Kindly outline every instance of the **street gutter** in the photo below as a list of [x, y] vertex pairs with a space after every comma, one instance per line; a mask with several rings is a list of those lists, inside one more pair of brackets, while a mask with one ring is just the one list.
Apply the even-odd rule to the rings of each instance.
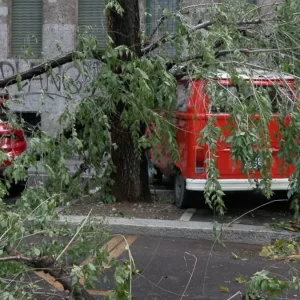
[[[265, 245], [273, 243], [275, 240], [284, 239], [300, 239], [300, 233], [294, 233], [286, 231], [279, 231], [273, 230], [265, 226], [259, 226], [238, 224], [234, 224], [230, 227], [225, 224], [215, 224], [211, 222], [203, 222], [189, 221], [173, 220], [139, 219], [135, 218], [129, 219], [125, 218], [103, 217], [91, 217], [95, 221], [103, 224], [107, 224], [109, 229], [114, 233], [129, 235], [159, 236], [173, 238], [181, 238], [205, 240], [216, 240], [216, 235], [220, 235], [220, 239], [225, 242], [240, 243], [260, 245]], [[63, 225], [67, 222], [71, 225], [78, 225], [82, 223], [87, 216], [60, 215], [58, 223]]]

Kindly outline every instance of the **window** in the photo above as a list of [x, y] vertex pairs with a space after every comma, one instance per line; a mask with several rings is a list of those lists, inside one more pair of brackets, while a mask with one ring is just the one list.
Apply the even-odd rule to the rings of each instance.
[[89, 34], [93, 36], [98, 40], [100, 48], [104, 49], [106, 46], [106, 34], [107, 32], [106, 27], [106, 23], [105, 8], [106, 0], [78, 0], [78, 24], [80, 33], [85, 33]]
[[251, 111], [255, 111], [259, 114], [258, 108], [257, 101], [261, 101], [262, 98], [267, 99], [271, 104], [273, 113], [282, 113], [287, 114], [292, 112], [294, 107], [294, 95], [292, 91], [289, 87], [272, 85], [274, 86], [245, 86], [243, 90], [238, 90], [236, 87], [232, 86], [209, 84], [207, 87], [207, 91], [209, 95], [211, 104], [211, 111], [214, 113], [229, 113], [233, 111], [233, 106], [238, 105], [242, 105], [246, 104]]
[[42, 53], [42, 40], [43, 18], [43, 0], [12, 0], [11, 32], [11, 52], [12, 56], [24, 56], [25, 49], [29, 49], [32, 53], [34, 57], [40, 57]]
[[258, 5], [258, 0], [246, 0], [246, 2], [248, 2], [250, 4]]
[[176, 89], [177, 105], [177, 110], [181, 112], [186, 112], [188, 107], [188, 102], [190, 94], [191, 87], [191, 83], [187, 82], [183, 82], [185, 83], [178, 83], [177, 90]]
[[[170, 33], [175, 33], [177, 25], [176, 24], [176, 20], [173, 18], [169, 18], [165, 20], [164, 25], [162, 25], [160, 29], [156, 30], [158, 23], [163, 13], [165, 8], [168, 12], [176, 11], [179, 7], [179, 0], [146, 0], [146, 8], [147, 12], [146, 19], [146, 35], [151, 36], [155, 29], [156, 31], [156, 35], [160, 36], [163, 32], [163, 30], [167, 30]], [[169, 54], [175, 54], [175, 50], [172, 46], [168, 50]]]

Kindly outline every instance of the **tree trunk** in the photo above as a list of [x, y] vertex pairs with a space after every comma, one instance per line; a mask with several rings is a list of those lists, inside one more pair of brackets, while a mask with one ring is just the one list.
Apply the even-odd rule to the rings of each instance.
[[[112, 129], [111, 127], [112, 142], [116, 144], [118, 148], [112, 152], [112, 159], [117, 171], [113, 175], [114, 184], [112, 192], [118, 201], [127, 201], [131, 202], [144, 201], [149, 201], [151, 198], [148, 183], [148, 168], [146, 156], [143, 153], [141, 161], [136, 155], [133, 142], [129, 131], [122, 128], [119, 116], [124, 108], [123, 104], [119, 103], [118, 108], [118, 113], [112, 119]], [[137, 57], [141, 57], [140, 30], [139, 0], [119, 0], [118, 2], [125, 11], [122, 16], [113, 11], [109, 11], [107, 17], [108, 32], [114, 43], [114, 46], [126, 45]], [[141, 123], [141, 134], [143, 134], [145, 127]], [[124, 57], [127, 60], [134, 57]]]

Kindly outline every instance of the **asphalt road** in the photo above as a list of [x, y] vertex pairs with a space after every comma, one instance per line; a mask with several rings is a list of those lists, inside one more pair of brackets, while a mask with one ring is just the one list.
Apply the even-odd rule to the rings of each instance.
[[[257, 255], [261, 249], [260, 247], [237, 244], [230, 244], [222, 245], [207, 241], [199, 241], [184, 239], [176, 239], [152, 237], [138, 237], [131, 246], [131, 251], [138, 269], [142, 271], [141, 275], [135, 276], [133, 286], [133, 293], [137, 299], [152, 300], [176, 300], [187, 299], [224, 300], [240, 291], [244, 294], [244, 286], [236, 282], [236, 278], [241, 277], [247, 279], [256, 272], [265, 269], [278, 276], [291, 278], [291, 266], [287, 263], [280, 263], [263, 259]], [[300, 294], [291, 294], [288, 299], [300, 299]], [[228, 288], [228, 292], [221, 292], [221, 286]], [[240, 259], [235, 259], [232, 253], [236, 254]], [[120, 259], [127, 257], [125, 253]], [[234, 299], [241, 299], [241, 297], [237, 297]]]
[[[185, 299], [194, 300], [202, 299], [207, 300], [226, 300], [235, 295], [234, 299], [241, 299], [245, 291], [244, 285], [237, 282], [237, 278], [248, 280], [256, 271], [268, 270], [272, 276], [276, 276], [280, 279], [290, 279], [297, 271], [299, 264], [295, 264], [265, 260], [259, 256], [260, 247], [255, 246], [229, 243], [224, 246], [213, 242], [198, 240], [161, 238], [160, 237], [128, 236], [130, 249], [137, 268], [140, 270], [140, 274], [133, 276], [132, 287], [132, 294], [138, 300], [181, 300]], [[111, 270], [106, 273], [110, 282], [105, 282], [100, 277], [97, 288], [90, 291], [96, 300], [105, 299], [103, 295], [107, 295], [114, 286], [112, 281], [113, 277]], [[122, 239], [117, 240], [117, 236], [107, 243], [111, 246], [109, 258], [123, 260], [128, 259], [128, 254], [125, 250], [125, 242], [122, 246]], [[286, 299], [293, 300], [300, 299], [300, 294], [292, 291], [282, 297], [273, 299]], [[55, 300], [62, 300], [58, 295], [48, 299]], [[56, 294], [54, 286], [50, 286], [52, 295]], [[36, 299], [43, 299], [40, 294]], [[121, 241], [121, 246], [117, 243]]]

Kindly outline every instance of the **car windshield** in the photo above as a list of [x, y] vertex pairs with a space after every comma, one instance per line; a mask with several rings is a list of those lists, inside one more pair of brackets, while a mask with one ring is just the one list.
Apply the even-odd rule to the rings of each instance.
[[207, 89], [210, 99], [210, 108], [211, 112], [216, 113], [230, 113], [233, 109], [233, 105], [246, 105], [257, 111], [258, 106], [257, 104], [261, 101], [263, 97], [269, 101], [271, 105], [272, 111], [275, 114], [282, 112], [287, 113], [292, 113], [294, 106], [294, 94], [290, 87], [274, 85], [270, 86], [258, 86], [248, 85], [241, 90], [238, 90], [236, 86], [220, 85], [211, 84]]

